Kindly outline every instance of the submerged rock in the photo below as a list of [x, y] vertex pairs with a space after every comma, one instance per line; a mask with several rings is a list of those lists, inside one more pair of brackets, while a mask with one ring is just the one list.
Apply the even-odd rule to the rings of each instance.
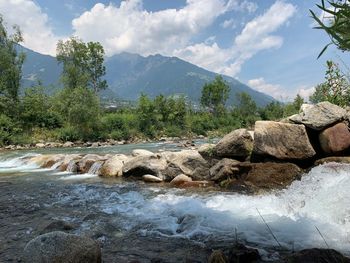
[[170, 185], [175, 186], [180, 186], [185, 183], [188, 182], [192, 182], [192, 178], [189, 177], [189, 176], [182, 174], [181, 174], [177, 176], [170, 182]]
[[147, 175], [143, 175], [142, 178], [144, 182], [155, 183], [159, 183], [164, 181], [160, 178], [153, 175], [145, 174]]
[[289, 120], [295, 123], [302, 124], [312, 129], [317, 130], [321, 130], [331, 125], [344, 119], [347, 113], [345, 109], [326, 101], [315, 104], [317, 105], [304, 104], [301, 109], [301, 113], [293, 116], [289, 117]]
[[78, 168], [78, 172], [83, 173], [87, 173], [94, 163], [104, 160], [104, 159], [102, 156], [94, 154], [89, 154], [85, 156], [77, 163]]
[[285, 262], [290, 263], [324, 263], [350, 263], [350, 259], [342, 255], [342, 254], [335, 250], [331, 249], [325, 249], [311, 248], [313, 249], [308, 249], [302, 250], [291, 255], [286, 258]]
[[251, 154], [253, 147], [253, 139], [247, 129], [237, 129], [228, 134], [223, 137], [213, 149], [215, 156], [220, 157], [237, 158], [241, 159], [245, 159]]
[[43, 234], [55, 231], [68, 231], [73, 229], [74, 227], [73, 225], [65, 221], [61, 220], [55, 220], [43, 227], [43, 228], [40, 232], [40, 234]]
[[255, 124], [254, 147], [253, 152], [255, 155], [270, 156], [283, 160], [301, 160], [313, 157], [316, 153], [310, 142], [305, 128], [303, 125], [283, 123], [268, 121], [257, 121]]
[[324, 152], [329, 154], [334, 153], [339, 153], [349, 148], [350, 146], [350, 134], [349, 127], [344, 123], [339, 123], [322, 131], [319, 135], [319, 139], [321, 147]]
[[68, 263], [101, 263], [101, 250], [98, 244], [93, 239], [88, 238], [57, 231], [38, 236], [31, 241], [25, 246], [23, 260], [27, 263], [59, 263], [63, 262]]

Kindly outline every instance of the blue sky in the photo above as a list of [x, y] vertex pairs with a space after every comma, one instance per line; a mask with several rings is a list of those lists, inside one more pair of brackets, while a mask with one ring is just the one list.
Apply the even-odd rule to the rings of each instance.
[[315, 6], [320, 0], [149, 0], [101, 1], [85, 0], [0, 0], [0, 12], [9, 24], [18, 24], [22, 29], [25, 40], [23, 45], [40, 53], [54, 55], [57, 41], [75, 35], [86, 41], [98, 41], [102, 43], [108, 57], [124, 51], [141, 54], [145, 56], [158, 53], [167, 56], [176, 56], [209, 70], [234, 77], [256, 89], [283, 100], [291, 99], [298, 93], [305, 97], [312, 92], [315, 85], [323, 81], [326, 59], [332, 59], [341, 64], [345, 63], [350, 67], [350, 56], [331, 47], [321, 59], [316, 59], [319, 52], [329, 40], [325, 33], [312, 28], [313, 22], [309, 14], [309, 9], [318, 10]]

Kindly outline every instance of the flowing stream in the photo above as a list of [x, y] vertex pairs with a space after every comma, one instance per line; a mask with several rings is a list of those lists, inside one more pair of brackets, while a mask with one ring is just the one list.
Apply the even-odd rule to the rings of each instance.
[[[70, 226], [68, 232], [89, 236], [101, 243], [104, 262], [130, 262], [134, 260], [141, 262], [183, 262], [187, 259], [193, 262], [205, 262], [212, 249], [228, 247], [237, 239], [257, 248], [267, 261], [278, 259], [280, 247], [267, 228], [268, 225], [282, 247], [289, 250], [316, 247], [326, 248], [328, 246], [349, 255], [350, 247], [350, 165], [332, 163], [314, 168], [299, 181], [295, 181], [288, 189], [266, 195], [252, 196], [235, 193], [201, 190], [176, 189], [165, 186], [118, 179], [101, 179], [95, 174], [100, 167], [96, 163], [87, 174], [75, 174], [68, 172], [58, 172], [55, 165], [50, 169], [40, 169], [33, 164], [25, 162], [26, 157], [49, 152], [45, 151], [24, 151], [1, 153], [0, 158], [0, 262], [15, 262], [20, 261], [22, 251], [28, 241], [47, 230], [47, 226], [54, 221], [63, 221]], [[141, 145], [130, 145], [96, 149], [67, 149], [49, 150], [59, 153], [85, 152], [94, 153], [127, 153]], [[148, 144], [143, 147], [154, 151], [168, 147], [161, 144]]]

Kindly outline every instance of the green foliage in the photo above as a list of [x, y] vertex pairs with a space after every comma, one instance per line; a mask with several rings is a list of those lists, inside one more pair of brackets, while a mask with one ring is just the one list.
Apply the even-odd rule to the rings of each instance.
[[51, 110], [52, 103], [50, 97], [44, 93], [44, 89], [41, 85], [33, 87], [26, 89], [25, 94], [22, 100], [20, 108], [21, 110], [21, 116], [20, 116], [24, 126], [28, 128], [38, 127], [45, 128], [56, 128], [61, 127], [62, 123], [61, 117], [55, 112]]
[[0, 112], [7, 114], [7, 115], [16, 116], [18, 112], [17, 113], [18, 96], [20, 84], [22, 73], [22, 66], [25, 58], [23, 53], [18, 53], [16, 49], [17, 44], [23, 41], [21, 33], [18, 27], [14, 26], [13, 29], [15, 33], [11, 35], [9, 35], [4, 25], [3, 17], [0, 14]]
[[265, 106], [265, 108], [260, 109], [259, 112], [260, 115], [263, 120], [278, 120], [283, 118], [284, 116], [284, 108], [285, 108], [283, 104], [277, 101], [274, 101]]
[[107, 137], [112, 139], [119, 140], [128, 140], [137, 134], [138, 120], [136, 114], [132, 113], [120, 112], [115, 113], [109, 113], [102, 116], [101, 121], [101, 129], [105, 132]]
[[21, 130], [18, 125], [14, 120], [7, 116], [3, 114], [0, 114], [0, 145], [4, 145], [12, 143], [16, 140], [13, 139], [21, 132]]
[[236, 94], [236, 96], [238, 103], [237, 107], [232, 111], [232, 115], [240, 122], [242, 127], [252, 127], [254, 124], [259, 118], [257, 105], [256, 104], [249, 94], [243, 92], [241, 93]]
[[57, 134], [57, 138], [62, 141], [76, 141], [82, 139], [82, 135], [80, 130], [75, 127], [71, 126], [66, 126], [58, 130]]
[[323, 101], [328, 101], [332, 103], [343, 107], [349, 105], [350, 99], [350, 85], [349, 81], [344, 74], [342, 74], [337, 64], [331, 61], [327, 61], [327, 70], [325, 76], [325, 82], [317, 85], [314, 93], [310, 98], [310, 102], [317, 103]]
[[201, 100], [200, 100], [202, 107], [210, 108], [208, 109], [213, 112], [216, 116], [223, 114], [225, 111], [225, 104], [227, 100], [229, 95], [230, 89], [229, 85], [225, 82], [222, 76], [217, 76], [212, 82], [205, 84], [202, 90]]
[[95, 93], [107, 87], [107, 81], [100, 79], [105, 75], [106, 71], [104, 64], [104, 50], [102, 46], [99, 42], [90, 42], [86, 44], [79, 39], [73, 37], [65, 42], [59, 41], [57, 45], [57, 60], [61, 63], [63, 63], [63, 69], [62, 80], [66, 88], [74, 89], [80, 87], [90, 87]]
[[322, 21], [311, 9], [310, 12], [312, 17], [319, 25], [315, 28], [324, 30], [329, 36], [332, 42], [325, 46], [319, 55], [319, 57], [323, 54], [329, 45], [334, 44], [342, 51], [350, 51], [350, 2], [347, 0], [331, 0], [326, 2], [331, 6], [327, 8], [324, 0], [322, 0], [320, 5], [316, 6], [323, 12], [325, 17], [330, 21], [329, 23]]

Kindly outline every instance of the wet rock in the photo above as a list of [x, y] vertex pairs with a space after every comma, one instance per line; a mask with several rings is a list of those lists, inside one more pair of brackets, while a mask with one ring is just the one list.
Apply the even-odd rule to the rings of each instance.
[[52, 167], [55, 163], [62, 162], [64, 158], [64, 155], [60, 154], [56, 154], [58, 155], [41, 155], [35, 156], [29, 159], [30, 164], [31, 163], [34, 163], [43, 168], [48, 168]]
[[43, 234], [55, 231], [68, 231], [73, 229], [74, 227], [73, 225], [65, 221], [61, 220], [56, 220], [52, 222], [51, 222], [45, 226], [43, 228], [40, 232], [40, 234]]
[[214, 148], [214, 152], [215, 156], [222, 157], [234, 158], [245, 159], [251, 154], [253, 147], [253, 139], [247, 129], [237, 129], [226, 135], [222, 138]]
[[323, 249], [314, 248], [310, 249], [307, 249], [297, 252], [286, 258], [285, 262], [290, 263], [343, 263], [350, 263], [350, 259], [342, 255], [342, 254], [335, 250], [331, 249]]
[[159, 183], [164, 181], [160, 178], [153, 175], [145, 174], [147, 175], [143, 175], [142, 178], [144, 182], [155, 183]]
[[67, 234], [63, 232], [56, 231], [39, 236], [29, 242], [24, 249], [24, 262], [31, 263], [48, 263], [46, 262], [55, 263], [63, 262], [68, 263], [101, 263], [101, 250], [98, 244], [92, 239], [75, 235]]
[[209, 187], [214, 186], [214, 182], [210, 181], [190, 181], [188, 182], [184, 182], [184, 183], [180, 185], [180, 187], [187, 188], [205, 188]]
[[188, 182], [192, 182], [192, 178], [189, 177], [189, 176], [182, 174], [181, 174], [177, 176], [170, 182], [170, 185], [175, 186], [180, 186], [185, 183]]
[[98, 142], [93, 142], [95, 143], [92, 143], [90, 147], [96, 148], [102, 145]]
[[344, 123], [339, 123], [322, 131], [319, 135], [319, 139], [321, 147], [324, 152], [328, 154], [336, 153], [340, 153], [350, 147], [350, 134], [349, 127]]
[[328, 157], [320, 159], [315, 162], [315, 165], [319, 165], [332, 162], [338, 163], [342, 163], [349, 164], [350, 162], [350, 157], [346, 156], [334, 156], [332, 157]]
[[228, 263], [228, 259], [227, 258], [221, 250], [214, 250], [210, 256], [209, 255], [208, 263]]
[[208, 163], [197, 151], [193, 150], [185, 150], [178, 152], [165, 152], [161, 155], [167, 160], [168, 164], [166, 171], [164, 171], [166, 181], [170, 181], [178, 175], [180, 174], [184, 174], [190, 177], [195, 180], [200, 180], [208, 178], [209, 174], [209, 167]]
[[329, 102], [325, 101], [326, 102], [321, 102], [314, 105], [307, 104], [303, 104], [301, 109], [301, 113], [293, 116], [289, 117], [289, 120], [295, 123], [302, 124], [312, 129], [317, 130], [321, 130], [331, 125], [344, 119], [347, 113], [346, 110], [340, 107]]
[[45, 148], [45, 144], [43, 143], [38, 143], [34, 145], [36, 146], [34, 147], [39, 148]]
[[122, 169], [123, 173], [123, 176], [128, 177], [132, 176], [133, 177], [142, 177], [143, 175], [150, 174], [158, 177], [163, 179], [163, 171], [166, 169], [167, 165], [167, 161], [162, 156], [158, 154], [155, 154], [151, 156], [140, 156], [132, 158], [125, 162], [125, 163]]
[[69, 141], [66, 142], [61, 146], [67, 148], [75, 146], [74, 145], [74, 143]]
[[132, 156], [136, 157], [137, 156], [152, 156], [154, 153], [150, 151], [142, 149], [136, 149], [132, 151]]
[[231, 263], [243, 263], [241, 262], [247, 263], [251, 263], [259, 261], [261, 258], [259, 253], [257, 249], [247, 247], [242, 244], [238, 243], [230, 249], [228, 258], [228, 262]]
[[117, 177], [122, 176], [123, 172], [123, 169], [122, 171], [125, 162], [130, 158], [126, 156], [121, 154], [117, 154], [111, 158], [107, 159], [102, 166], [99, 172], [99, 175], [105, 177]]
[[87, 173], [94, 163], [105, 160], [102, 156], [94, 154], [89, 154], [85, 156], [77, 163], [78, 168], [78, 172], [83, 173]]
[[70, 155], [65, 155], [64, 160], [63, 158], [62, 164], [57, 168], [62, 171], [66, 171], [69, 165], [72, 166], [74, 165], [75, 166], [74, 169], [70, 169], [72, 173], [77, 171], [77, 167], [76, 162], [78, 162], [80, 158], [81, 160], [81, 155], [77, 154], [68, 154]]
[[237, 174], [238, 174], [239, 170], [240, 169], [235, 166], [240, 163], [239, 161], [231, 159], [225, 158], [216, 163], [213, 167], [210, 168], [209, 177], [210, 180], [219, 182], [227, 179]]
[[254, 155], [267, 156], [271, 156], [283, 160], [301, 160], [313, 157], [316, 153], [310, 142], [304, 125], [282, 123], [270, 121], [258, 121], [255, 123], [254, 140], [254, 147], [253, 151]]

